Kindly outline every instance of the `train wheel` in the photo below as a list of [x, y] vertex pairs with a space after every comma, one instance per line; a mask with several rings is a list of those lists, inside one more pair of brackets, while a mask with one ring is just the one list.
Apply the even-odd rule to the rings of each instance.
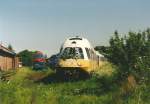
[[80, 71], [76, 69], [74, 70], [73, 70], [70, 77], [75, 80], [78, 80], [80, 77]]
[[64, 78], [64, 71], [60, 69], [56, 69], [56, 75], [59, 80], [63, 80]]

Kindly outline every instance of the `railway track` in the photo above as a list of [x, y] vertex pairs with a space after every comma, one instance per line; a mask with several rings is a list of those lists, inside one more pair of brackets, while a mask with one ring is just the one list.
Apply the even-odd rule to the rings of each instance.
[[4, 72], [6, 71], [1, 71], [0, 74], [0, 81], [9, 81], [10, 80], [12, 76], [16, 74], [16, 71], [12, 71]]

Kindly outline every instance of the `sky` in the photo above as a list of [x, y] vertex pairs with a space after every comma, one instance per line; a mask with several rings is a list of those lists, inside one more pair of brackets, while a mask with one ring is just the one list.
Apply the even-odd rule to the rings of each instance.
[[58, 53], [61, 45], [67, 37], [76, 36], [81, 36], [87, 38], [91, 42], [93, 46], [102, 45], [109, 45], [109, 40], [115, 30], [118, 30], [119, 33], [124, 34], [130, 31], [138, 31], [143, 30], [150, 27], [150, 0], [0, 0], [0, 40], [2, 44], [11, 44], [17, 53], [25, 49], [31, 50], [38, 50], [42, 51], [49, 56]]

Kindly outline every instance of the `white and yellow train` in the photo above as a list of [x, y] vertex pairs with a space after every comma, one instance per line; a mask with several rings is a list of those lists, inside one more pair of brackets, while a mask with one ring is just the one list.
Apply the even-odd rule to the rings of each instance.
[[93, 47], [92, 47], [90, 43], [87, 39], [80, 37], [76, 36], [78, 37], [74, 37], [66, 39], [66, 40], [62, 45], [60, 51], [59, 59], [58, 62], [58, 66], [57, 71], [63, 71], [70, 72], [83, 71], [89, 73], [94, 72], [97, 68], [101, 66], [102, 62], [102, 61], [104, 58], [104, 56], [95, 51]]

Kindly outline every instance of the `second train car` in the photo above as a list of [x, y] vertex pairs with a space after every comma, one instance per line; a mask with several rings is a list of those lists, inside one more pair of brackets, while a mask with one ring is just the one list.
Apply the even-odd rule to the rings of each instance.
[[46, 68], [46, 58], [44, 54], [40, 51], [36, 51], [33, 55], [33, 69], [39, 70], [43, 70], [42, 69]]

